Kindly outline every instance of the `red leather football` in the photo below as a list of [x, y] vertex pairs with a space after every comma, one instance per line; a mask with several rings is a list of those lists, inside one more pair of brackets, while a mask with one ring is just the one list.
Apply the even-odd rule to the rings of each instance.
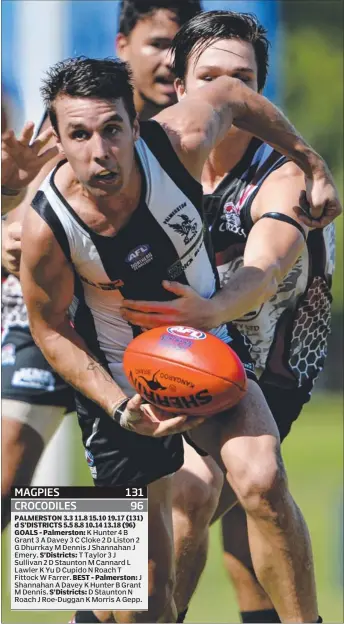
[[175, 413], [183, 413], [194, 416], [211, 416], [236, 405], [245, 394], [247, 386], [246, 373], [240, 359], [230, 347], [214, 335], [190, 327], [176, 326], [165, 326], [146, 331], [131, 341], [124, 354], [123, 364], [125, 373], [129, 381], [136, 391], [150, 403], [164, 410]]

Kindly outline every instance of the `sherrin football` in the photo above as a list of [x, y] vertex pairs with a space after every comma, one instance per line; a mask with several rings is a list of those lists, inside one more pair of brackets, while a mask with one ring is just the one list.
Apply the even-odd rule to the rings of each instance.
[[210, 416], [235, 406], [245, 394], [247, 385], [246, 375], [242, 362], [233, 350], [221, 340], [212, 334], [189, 327], [179, 326], [163, 326], [144, 332], [130, 342], [124, 354], [123, 367], [128, 380], [138, 393], [150, 403], [164, 410], [175, 413], [183, 413], [192, 416]]

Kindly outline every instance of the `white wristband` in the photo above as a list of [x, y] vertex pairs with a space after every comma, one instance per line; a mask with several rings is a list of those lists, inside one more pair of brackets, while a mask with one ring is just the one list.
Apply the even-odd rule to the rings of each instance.
[[136, 411], [128, 409], [127, 406], [129, 399], [125, 399], [114, 411], [113, 415], [113, 419], [123, 428], [132, 431], [132, 424], [139, 421], [141, 419], [141, 415]]

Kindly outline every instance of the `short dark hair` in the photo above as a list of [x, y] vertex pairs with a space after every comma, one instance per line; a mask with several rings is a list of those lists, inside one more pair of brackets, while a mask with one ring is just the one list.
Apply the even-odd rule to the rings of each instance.
[[197, 59], [210, 44], [221, 39], [228, 39], [237, 38], [252, 43], [255, 53], [258, 71], [258, 89], [262, 90], [266, 82], [269, 61], [268, 56], [269, 42], [266, 36], [267, 31], [259, 22], [256, 16], [252, 14], [227, 11], [212, 11], [200, 13], [179, 29], [172, 43], [173, 63], [173, 70], [176, 76], [183, 80], [187, 70], [188, 63], [192, 54], [196, 51]]
[[178, 24], [181, 26], [201, 11], [201, 5], [200, 0], [121, 0], [119, 23], [119, 32], [127, 36], [131, 33], [138, 21], [153, 14], [156, 11], [160, 9], [170, 10], [171, 12], [175, 13]]
[[133, 97], [133, 88], [131, 80], [131, 73], [128, 65], [122, 61], [110, 58], [99, 60], [80, 56], [59, 62], [49, 69], [41, 87], [41, 94], [52, 125], [55, 131], [59, 132], [54, 104], [57, 97], [62, 95], [85, 98], [97, 98], [109, 100], [122, 98], [131, 122], [135, 120], [136, 114]]

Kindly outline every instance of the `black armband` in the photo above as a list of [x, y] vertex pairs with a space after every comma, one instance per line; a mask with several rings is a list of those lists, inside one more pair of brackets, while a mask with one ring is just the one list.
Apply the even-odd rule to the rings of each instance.
[[264, 214], [258, 219], [258, 221], [263, 218], [269, 218], [277, 220], [288, 223], [298, 229], [306, 242], [307, 238], [304, 230], [300, 224], [295, 220], [291, 217], [282, 213], [276, 212], [268, 212]]

